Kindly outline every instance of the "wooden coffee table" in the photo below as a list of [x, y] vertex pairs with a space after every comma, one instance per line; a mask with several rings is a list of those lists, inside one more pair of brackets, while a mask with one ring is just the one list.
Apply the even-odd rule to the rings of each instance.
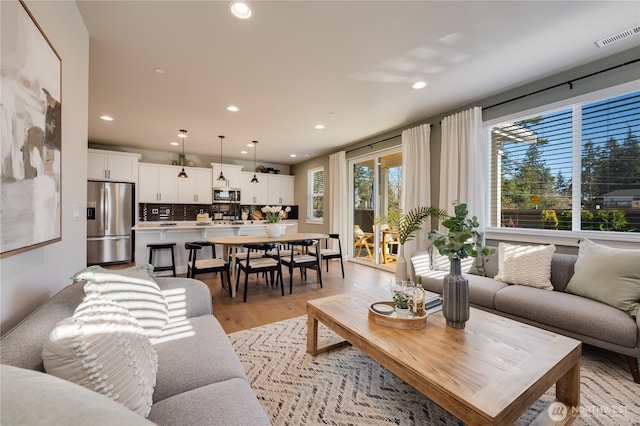
[[[389, 289], [381, 289], [350, 293], [308, 301], [307, 352], [313, 355], [347, 344], [353, 345], [465, 423], [470, 425], [499, 424], [512, 424], [555, 383], [557, 401], [566, 405], [555, 404], [560, 410], [542, 410], [536, 424], [552, 423], [560, 412], [569, 413], [558, 424], [569, 424], [575, 417], [571, 407], [578, 407], [580, 399], [580, 367], [581, 345], [579, 341], [473, 308], [465, 329], [460, 330], [447, 327], [442, 313], [429, 316], [426, 328], [417, 330], [404, 330], [386, 327], [368, 319], [368, 307], [373, 303], [390, 299]], [[323, 323], [342, 338], [329, 342], [318, 343], [318, 321]]]

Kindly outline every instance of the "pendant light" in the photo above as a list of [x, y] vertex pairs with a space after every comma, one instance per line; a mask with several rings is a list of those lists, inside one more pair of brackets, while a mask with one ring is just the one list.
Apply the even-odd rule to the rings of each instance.
[[220, 174], [217, 179], [219, 181], [226, 181], [226, 179], [223, 173], [222, 168], [222, 143], [225, 136], [221, 135], [219, 136], [220, 140]]
[[[184, 145], [184, 141], [187, 136], [186, 134], [188, 130], [184, 130], [180, 129], [180, 134], [177, 136], [182, 138], [182, 143], [183, 147], [182, 152], [182, 158], [184, 162], [185, 156]], [[188, 178], [188, 176], [184, 168], [184, 164], [182, 164], [182, 168], [181, 172], [176, 176], [179, 178]]]
[[254, 148], [254, 173], [253, 177], [250, 182], [253, 183], [259, 183], [259, 179], [258, 181], [255, 171], [256, 171], [256, 157], [257, 145], [258, 141], [252, 141]]

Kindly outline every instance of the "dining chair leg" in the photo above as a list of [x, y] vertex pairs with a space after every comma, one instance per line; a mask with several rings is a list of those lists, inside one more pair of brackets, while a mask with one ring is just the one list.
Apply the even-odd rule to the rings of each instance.
[[290, 294], [292, 294], [293, 282], [293, 269], [290, 265], [289, 269], [290, 283]]
[[244, 291], [244, 302], [248, 301], [247, 300], [248, 284], [248, 275], [249, 275], [245, 270], [245, 274]]

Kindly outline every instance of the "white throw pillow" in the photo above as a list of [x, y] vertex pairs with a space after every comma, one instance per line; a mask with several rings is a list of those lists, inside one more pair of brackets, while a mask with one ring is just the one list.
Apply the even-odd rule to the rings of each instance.
[[634, 249], [621, 249], [604, 246], [593, 242], [587, 239], [580, 241], [578, 258], [575, 264], [574, 273], [566, 288], [566, 292], [575, 294], [602, 302], [615, 307], [628, 313], [632, 318], [636, 318], [640, 301], [640, 250]]
[[42, 355], [45, 369], [47, 373], [80, 385], [104, 395], [125, 406], [135, 412], [146, 417], [151, 410], [153, 389], [155, 385], [158, 362], [157, 354], [149, 339], [137, 322], [124, 307], [113, 301], [96, 295], [86, 297], [78, 307], [74, 316], [60, 321], [51, 332], [48, 340], [44, 343]]
[[499, 243], [498, 250], [498, 273], [495, 277], [496, 280], [508, 283], [527, 286], [549, 290], [553, 290], [553, 286], [550, 280], [551, 274], [551, 262], [555, 249], [555, 245], [537, 246], [527, 246], [513, 245], [505, 243]]
[[153, 265], [146, 264], [130, 268], [117, 270], [108, 270], [98, 266], [92, 266], [78, 272], [71, 278], [75, 281], [87, 281], [84, 288], [86, 295], [97, 294], [117, 302], [124, 306], [139, 323], [149, 337], [155, 337], [159, 335], [169, 319], [167, 302], [164, 295], [153, 278]]

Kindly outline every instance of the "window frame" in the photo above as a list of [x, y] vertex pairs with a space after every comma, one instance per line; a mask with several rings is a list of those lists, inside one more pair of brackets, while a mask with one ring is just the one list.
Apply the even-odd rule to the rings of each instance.
[[[621, 248], [637, 248], [639, 237], [639, 232], [629, 233], [613, 231], [565, 230], [558, 230], [523, 228], [508, 228], [491, 226], [491, 195], [496, 189], [491, 187], [493, 173], [491, 151], [491, 128], [506, 121], [518, 121], [539, 115], [551, 113], [558, 110], [571, 108], [580, 110], [582, 105], [640, 90], [640, 79], [630, 82], [595, 91], [574, 97], [484, 121], [483, 124], [485, 148], [487, 153], [488, 169], [487, 177], [484, 187], [479, 189], [486, 191], [485, 213], [486, 221], [485, 237], [490, 240], [508, 241], [545, 244], [555, 244], [565, 246], [578, 246], [579, 238], [587, 238], [593, 241]], [[575, 182], [581, 182], [581, 176], [582, 138], [575, 135], [580, 135], [581, 127], [581, 117], [573, 121], [572, 168], [572, 179], [574, 183], [574, 190], [572, 196], [572, 205], [580, 205], [581, 188], [575, 188]], [[572, 215], [576, 221], [576, 215]]]
[[[325, 190], [324, 179], [324, 166], [320, 166], [307, 170], [307, 207], [306, 224], [312, 224], [321, 225], [324, 223], [325, 203], [324, 194]], [[314, 198], [322, 195], [323, 203], [323, 217], [319, 218], [313, 217], [313, 202]], [[323, 183], [322, 194], [318, 194], [313, 192], [314, 186], [314, 175], [319, 172], [323, 172]]]

